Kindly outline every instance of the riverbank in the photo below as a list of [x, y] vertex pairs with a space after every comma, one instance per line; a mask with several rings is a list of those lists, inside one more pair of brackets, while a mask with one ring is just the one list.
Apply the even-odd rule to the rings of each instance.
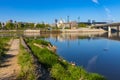
[[[52, 78], [56, 80], [86, 80], [84, 79], [91, 80], [105, 80], [105, 78], [104, 77], [94, 73], [89, 73], [86, 71], [81, 67], [79, 67], [67, 62], [67, 61], [59, 57], [58, 55], [51, 51], [47, 49], [47, 46], [51, 44], [50, 43], [43, 40], [38, 39], [38, 41], [36, 38], [36, 40], [29, 38], [31, 39], [26, 39], [27, 44], [29, 45], [31, 50], [41, 64], [45, 65], [44, 66], [49, 72]], [[36, 43], [37, 45], [37, 46], [35, 45]]]
[[35, 33], [40, 33], [38, 32], [43, 33], [73, 33], [86, 32], [108, 32], [102, 29], [95, 29], [85, 28], [81, 28], [79, 29], [65, 29], [51, 30], [24, 30], [24, 33], [32, 33], [30, 32]]
[[21, 33], [19, 32], [28, 33], [72, 33], [77, 32], [75, 33], [82, 32], [107, 32], [105, 30], [101, 29], [95, 29], [85, 28], [82, 28], [78, 29], [57, 29], [53, 30], [55, 29], [52, 30], [42, 29], [43, 30], [39, 29], [32, 29], [18, 30], [0, 30], [0, 33], [6, 33], [13, 32], [13, 33], [17, 32]]
[[[21, 39], [22, 45], [25, 45], [26, 43], [26, 47], [19, 46], [20, 44], [20, 40], [18, 39], [13, 39], [13, 43], [12, 41], [10, 49], [7, 54], [8, 55], [5, 59], [5, 63], [1, 65], [6, 65], [2, 67], [0, 69], [0, 79], [3, 80], [12, 80], [16, 79], [35, 80], [85, 80], [83, 79], [92, 80], [105, 80], [104, 77], [99, 75], [100, 74], [93, 73], [89, 73], [86, 71], [81, 67], [75, 66], [75, 64], [68, 63], [67, 61], [61, 58], [53, 51], [54, 47], [54, 46], [51, 45], [51, 43], [45, 41], [40, 39], [27, 39], [26, 37], [25, 42], [24, 44]], [[29, 49], [28, 51], [27, 49], [27, 45]], [[19, 66], [18, 64], [19, 62]]]
[[74, 29], [70, 30], [72, 29], [66, 29], [60, 31], [63, 33], [73, 33], [86, 32], [107, 32], [105, 30], [101, 29], [95, 29], [85, 28], [82, 28], [78, 29]]

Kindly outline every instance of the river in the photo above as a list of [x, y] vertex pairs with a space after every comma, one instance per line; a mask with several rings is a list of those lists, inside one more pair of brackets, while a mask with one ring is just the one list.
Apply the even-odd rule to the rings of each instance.
[[52, 36], [45, 38], [45, 40], [50, 41], [53, 45], [57, 46], [57, 51], [58, 55], [59, 55], [63, 58], [70, 62], [73, 62], [77, 64], [75, 65], [81, 66], [87, 70], [87, 71], [92, 72], [98, 73], [106, 77], [107, 79], [108, 80], [120, 80], [120, 45], [119, 36], [114, 36], [118, 34], [116, 33], [114, 33], [112, 37], [108, 37], [107, 32], [106, 34], [98, 35], [93, 35], [88, 34], [84, 36], [79, 34], [65, 34], [59, 35], [55, 37]]

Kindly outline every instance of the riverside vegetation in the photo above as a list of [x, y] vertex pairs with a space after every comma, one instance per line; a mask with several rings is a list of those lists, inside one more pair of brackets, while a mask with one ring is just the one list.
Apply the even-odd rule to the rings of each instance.
[[20, 80], [36, 80], [35, 69], [35, 65], [33, 63], [33, 58], [32, 57], [23, 46], [24, 45], [20, 44], [20, 48], [18, 58], [18, 64], [20, 65], [21, 69], [21, 70], [19, 74], [17, 79]]
[[[44, 65], [46, 69], [50, 72], [50, 76], [54, 79], [52, 80], [105, 80], [105, 78], [104, 77], [99, 75], [100, 74], [93, 73], [89, 73], [82, 68], [83, 67], [74, 66], [69, 63], [63, 59], [61, 58], [56, 54], [52, 51], [47, 48], [49, 45], [53, 46], [50, 43], [43, 40], [26, 39], [26, 41], [31, 49], [33, 53], [38, 59], [39, 62]], [[27, 51], [22, 45], [20, 45], [20, 49], [19, 53], [20, 53], [18, 56], [18, 63], [20, 64], [21, 68], [21, 70], [17, 79], [20, 80], [37, 80], [36, 78], [35, 71], [35, 67], [32, 56]], [[0, 38], [0, 60], [5, 54], [5, 49], [6, 51], [7, 42], [11, 39], [9, 38]], [[41, 46], [42, 47], [35, 46], [34, 43], [35, 43]]]
[[8, 43], [10, 39], [11, 38], [0, 38], [0, 66], [2, 62], [2, 60], [5, 56], [5, 52], [7, 51], [9, 46]]
[[[45, 66], [49, 71], [52, 78], [56, 80], [104, 80], [106, 79], [102, 76], [98, 74], [94, 73], [90, 73], [86, 71], [81, 67], [77, 66], [74, 66], [69, 63], [65, 60], [59, 57], [58, 55], [51, 51], [46, 48], [47, 46], [51, 45], [50, 43], [43, 40], [37, 39], [36, 40], [32, 39], [26, 39], [27, 44], [28, 44], [31, 49], [33, 53], [38, 59], [41, 64], [45, 65]], [[26, 57], [21, 61], [21, 65], [24, 67], [24, 66], [28, 66], [29, 67], [26, 68], [31, 69], [29, 66], [29, 65], [32, 65], [31, 62], [30, 56], [24, 53], [24, 55], [22, 54], [21, 58], [19, 59], [23, 59], [22, 58], [22, 56]], [[42, 47], [35, 46], [34, 44], [38, 44], [42, 46]], [[32, 74], [29, 76], [33, 76], [31, 71], [30, 73]], [[23, 74], [25, 75], [24, 72]], [[29, 69], [28, 72], [29, 73]], [[34, 80], [34, 78], [32, 79]]]

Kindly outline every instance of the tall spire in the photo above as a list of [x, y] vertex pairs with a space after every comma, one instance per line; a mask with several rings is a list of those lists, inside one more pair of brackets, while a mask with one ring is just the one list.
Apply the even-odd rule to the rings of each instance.
[[67, 16], [67, 21], [69, 24], [69, 16]]
[[78, 18], [78, 22], [80, 22], [80, 15]]

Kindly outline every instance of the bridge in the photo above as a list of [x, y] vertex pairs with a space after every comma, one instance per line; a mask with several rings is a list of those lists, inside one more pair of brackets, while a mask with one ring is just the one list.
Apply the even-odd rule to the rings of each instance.
[[118, 32], [120, 31], [120, 21], [119, 23], [115, 23], [105, 24], [101, 24], [95, 25], [92, 27], [97, 28], [108, 28], [108, 32], [111, 32], [111, 28], [114, 27], [116, 27]]

